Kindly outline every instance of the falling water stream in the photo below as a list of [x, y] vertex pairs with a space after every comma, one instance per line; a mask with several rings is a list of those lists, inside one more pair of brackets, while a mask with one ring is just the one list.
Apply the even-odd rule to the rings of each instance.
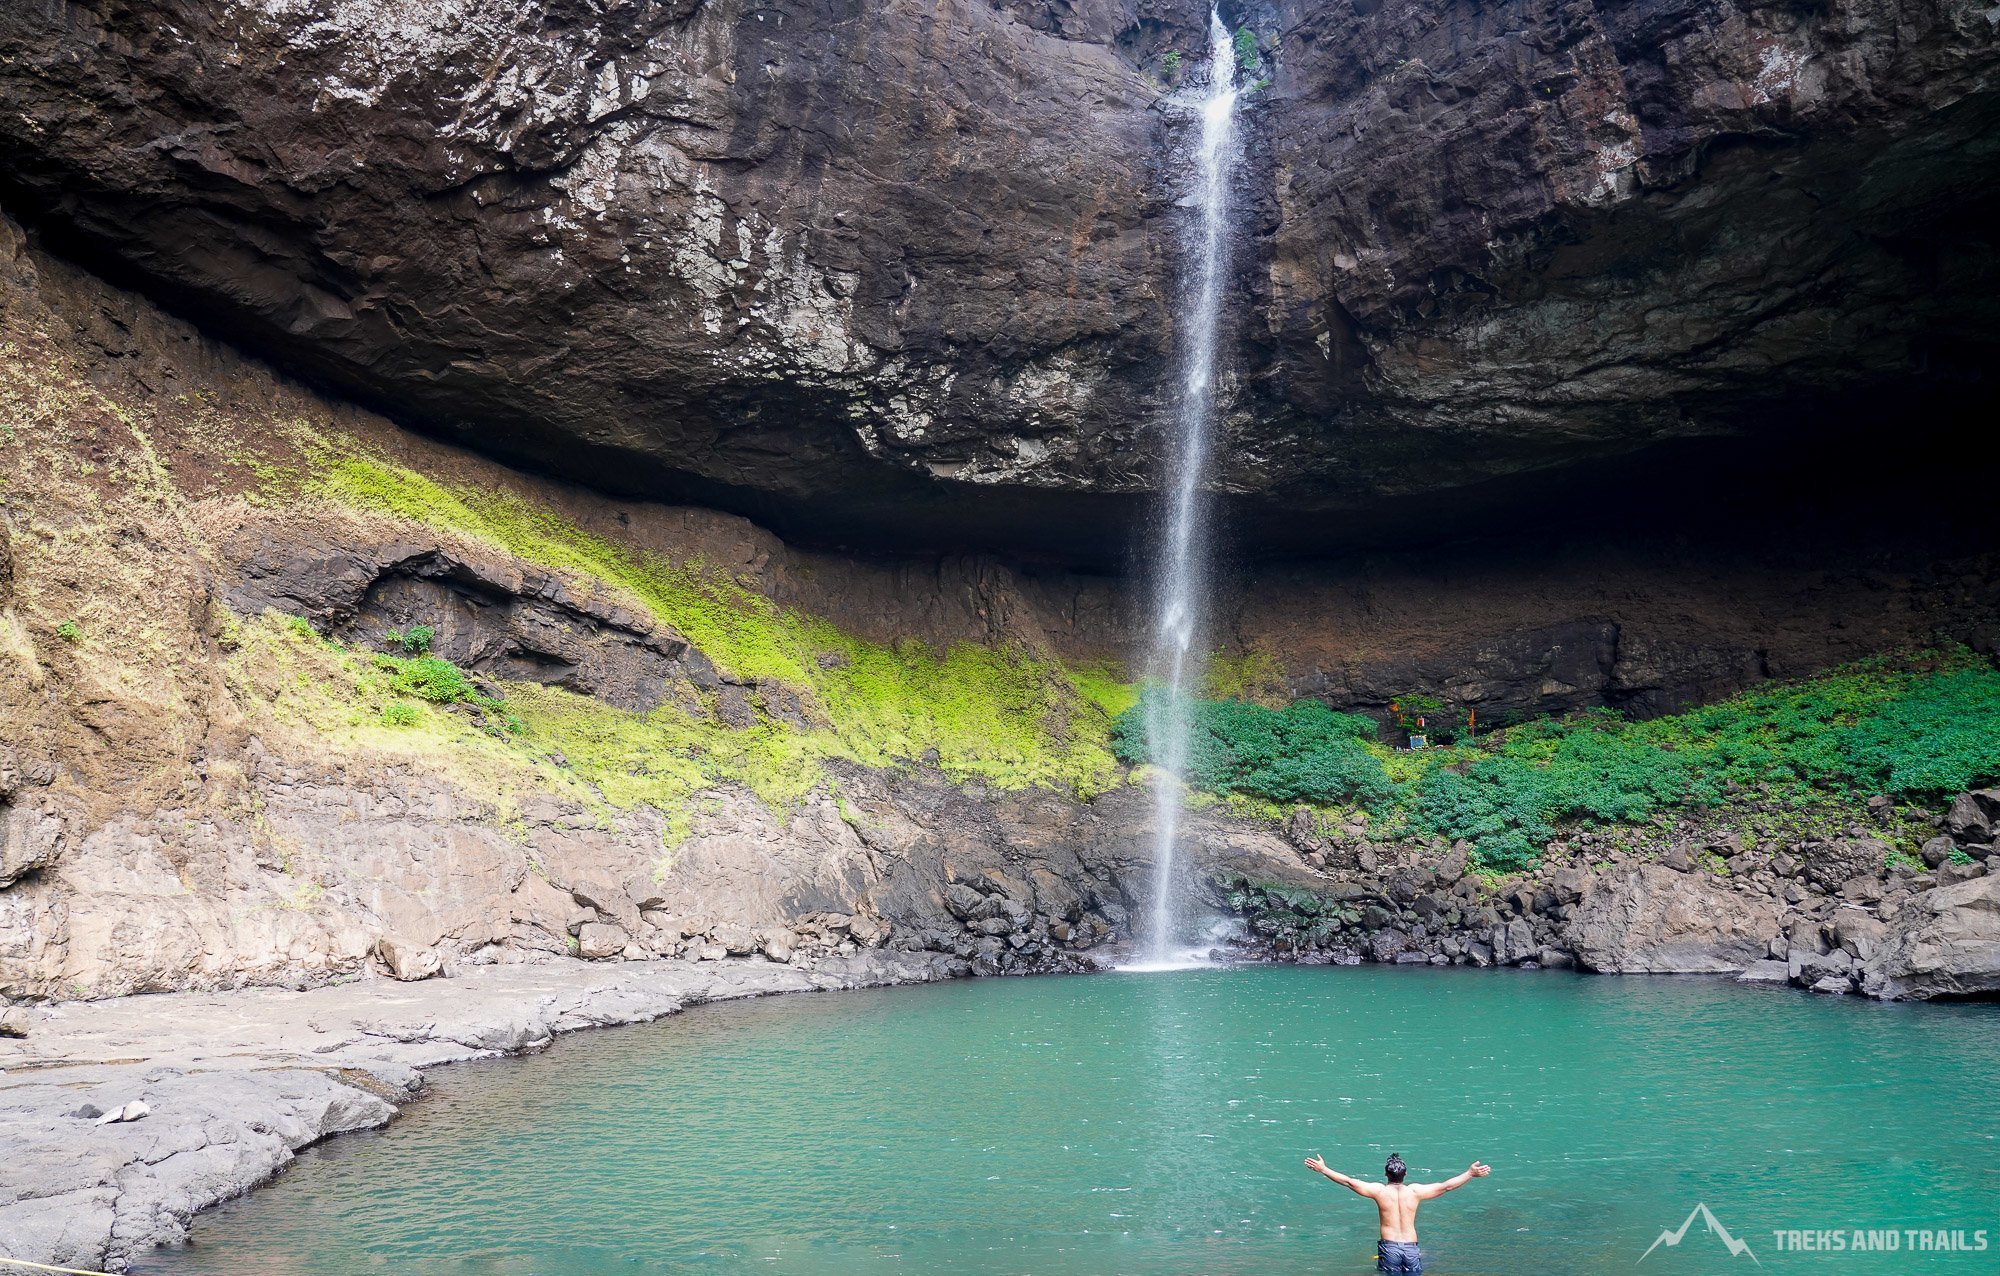
[[1218, 332], [1222, 291], [1227, 272], [1228, 187], [1238, 91], [1235, 46], [1219, 15], [1211, 10], [1208, 82], [1201, 109], [1197, 178], [1193, 196], [1200, 220], [1190, 247], [1179, 355], [1182, 371], [1181, 394], [1171, 436], [1166, 477], [1166, 517], [1153, 580], [1156, 623], [1146, 679], [1157, 691], [1148, 701], [1146, 726], [1154, 762], [1155, 827], [1153, 908], [1140, 966], [1152, 969], [1190, 964], [1193, 957], [1178, 950], [1176, 858], [1183, 814], [1183, 781], [1191, 727], [1186, 698], [1200, 674], [1200, 640], [1210, 554], [1206, 484], [1212, 456], [1215, 421]]

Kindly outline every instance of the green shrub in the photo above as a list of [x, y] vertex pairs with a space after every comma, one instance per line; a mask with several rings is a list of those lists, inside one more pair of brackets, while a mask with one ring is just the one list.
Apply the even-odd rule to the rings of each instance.
[[1236, 30], [1233, 37], [1233, 45], [1239, 66], [1244, 73], [1255, 72], [1261, 64], [1257, 36], [1245, 26]]
[[421, 712], [417, 706], [403, 701], [395, 701], [383, 707], [379, 717], [384, 725], [394, 727], [407, 727], [417, 725], [421, 718]]
[[417, 655], [427, 653], [436, 634], [433, 626], [418, 624], [405, 629], [390, 629], [383, 634], [383, 641], [392, 646], [400, 647], [406, 654]]
[[1174, 81], [1178, 79], [1182, 57], [1181, 51], [1176, 50], [1169, 50], [1162, 59], [1162, 71], [1165, 78], [1170, 81]]
[[74, 644], [80, 643], [82, 639], [82, 634], [78, 625], [72, 620], [64, 620], [57, 625], [55, 633], [58, 638], [67, 643]]
[[391, 685], [396, 691], [438, 704], [465, 703], [480, 703], [493, 700], [479, 692], [465, 672], [453, 663], [440, 657], [426, 655], [404, 660], [396, 660], [389, 668], [393, 675]]

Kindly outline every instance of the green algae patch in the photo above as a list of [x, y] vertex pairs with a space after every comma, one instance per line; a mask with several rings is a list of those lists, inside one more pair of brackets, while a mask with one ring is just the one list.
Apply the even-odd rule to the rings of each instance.
[[[859, 639], [821, 618], [779, 605], [718, 569], [615, 544], [509, 492], [450, 485], [378, 458], [322, 442], [310, 449], [307, 476], [278, 499], [313, 499], [400, 519], [483, 543], [549, 571], [612, 591], [689, 641], [726, 680], [755, 691], [759, 708], [750, 727], [723, 726], [707, 710], [671, 706], [638, 715], [580, 696], [540, 687], [510, 686], [506, 711], [520, 720], [525, 738], [564, 757], [570, 770], [616, 804], [645, 802], [666, 808], [709, 786], [738, 783], [778, 808], [793, 803], [825, 781], [824, 763], [836, 759], [870, 766], [929, 765], [956, 781], [977, 780], [1003, 788], [1046, 786], [1090, 796], [1123, 781], [1110, 745], [1110, 720], [1137, 696], [1108, 666], [1071, 671], [1049, 654], [1024, 647], [960, 643], [942, 649], [913, 639], [886, 645]], [[778, 688], [798, 699], [803, 722], [772, 717]]]
[[1216, 701], [1242, 701], [1270, 709], [1281, 709], [1292, 700], [1283, 662], [1269, 652], [1254, 649], [1243, 653], [1215, 652], [1209, 656], [1204, 672], [1204, 696]]
[[334, 744], [344, 755], [385, 765], [409, 765], [448, 777], [465, 789], [495, 802], [504, 813], [533, 793], [558, 791], [601, 806], [601, 800], [547, 764], [520, 732], [507, 728], [503, 702], [465, 686], [464, 697], [444, 698], [437, 671], [426, 669], [428, 696], [411, 691], [409, 662], [321, 637], [301, 618], [268, 613], [232, 624], [226, 638], [225, 680], [240, 701], [254, 706], [282, 725]]

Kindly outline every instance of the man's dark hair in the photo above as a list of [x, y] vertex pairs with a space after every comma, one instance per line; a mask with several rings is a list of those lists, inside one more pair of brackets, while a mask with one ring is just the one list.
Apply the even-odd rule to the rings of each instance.
[[1407, 1166], [1400, 1154], [1392, 1153], [1385, 1165], [1385, 1175], [1388, 1182], [1394, 1184], [1403, 1182], [1407, 1173]]

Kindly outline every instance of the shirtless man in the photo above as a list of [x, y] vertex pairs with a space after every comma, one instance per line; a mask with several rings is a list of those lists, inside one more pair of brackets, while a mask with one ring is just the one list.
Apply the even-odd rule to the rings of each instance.
[[1330, 1169], [1316, 1156], [1305, 1159], [1305, 1167], [1377, 1203], [1379, 1213], [1378, 1272], [1420, 1275], [1423, 1266], [1415, 1229], [1415, 1218], [1420, 1202], [1433, 1199], [1490, 1173], [1490, 1167], [1476, 1160], [1467, 1170], [1441, 1183], [1405, 1184], [1407, 1166], [1399, 1154], [1391, 1154], [1385, 1166], [1386, 1184], [1357, 1180]]

